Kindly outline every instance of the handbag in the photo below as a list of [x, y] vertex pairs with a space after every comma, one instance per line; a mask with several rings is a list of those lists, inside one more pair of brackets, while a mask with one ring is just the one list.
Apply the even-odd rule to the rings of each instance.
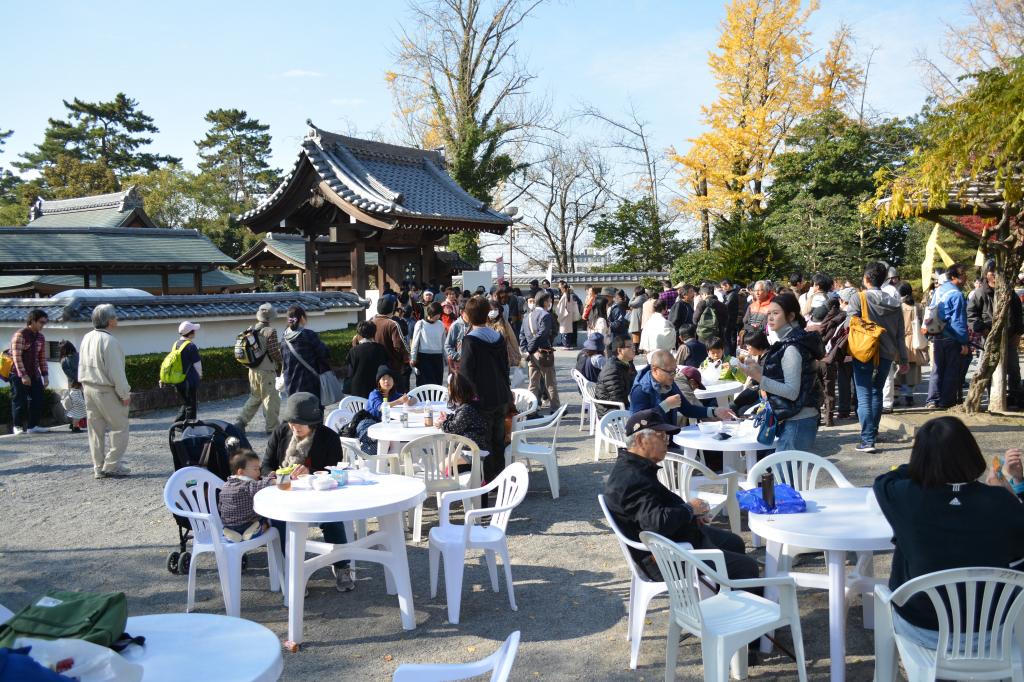
[[764, 445], [772, 445], [776, 440], [781, 423], [778, 419], [767, 400], [761, 399], [761, 406], [758, 410], [754, 418], [754, 426], [757, 430], [757, 441]]
[[920, 351], [927, 350], [929, 346], [928, 339], [921, 329], [921, 325], [918, 314], [918, 307], [915, 303], [913, 307], [912, 320], [913, 327], [911, 343], [911, 350], [916, 351]]
[[867, 299], [864, 292], [860, 292], [859, 296], [861, 306], [860, 315], [851, 317], [849, 323], [848, 348], [853, 358], [863, 363], [873, 363], [877, 365], [879, 361], [880, 337], [887, 330], [870, 319]]
[[325, 406], [340, 402], [345, 396], [342, 384], [333, 371], [329, 369], [325, 372], [319, 373], [297, 353], [289, 340], [285, 340], [292, 354], [300, 364], [313, 374], [319, 376], [320, 386], [320, 402], [322, 406]]

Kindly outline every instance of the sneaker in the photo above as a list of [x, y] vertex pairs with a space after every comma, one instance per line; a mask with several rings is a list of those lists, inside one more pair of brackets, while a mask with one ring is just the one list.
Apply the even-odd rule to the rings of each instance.
[[101, 470], [94, 470], [94, 479], [103, 479], [107, 478], [107, 474], [105, 473]]
[[925, 405], [925, 409], [939, 409], [939, 407], [937, 403], [933, 402], [927, 402]]
[[102, 473], [107, 477], [112, 477], [119, 478], [128, 476], [131, 472], [130, 468], [122, 464], [118, 464], [116, 468], [110, 469], [103, 468]]
[[45, 427], [38, 426], [28, 429], [28, 433], [39, 434], [49, 433], [50, 429]]
[[21, 435], [27, 432], [24, 428], [14, 426], [12, 431], [12, 435]]
[[338, 568], [332, 565], [332, 571], [335, 577], [337, 591], [343, 593], [353, 591], [356, 587], [351, 575], [351, 571], [347, 568]]
[[856, 451], [864, 453], [873, 454], [877, 452], [877, 450], [874, 445], [860, 444], [855, 449]]

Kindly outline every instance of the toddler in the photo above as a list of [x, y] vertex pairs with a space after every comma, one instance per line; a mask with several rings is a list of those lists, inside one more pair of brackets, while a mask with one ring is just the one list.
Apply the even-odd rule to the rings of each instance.
[[263, 533], [268, 526], [267, 522], [259, 517], [253, 509], [253, 498], [257, 492], [276, 483], [276, 474], [272, 472], [268, 477], [261, 479], [261, 464], [259, 456], [250, 450], [241, 450], [230, 457], [229, 468], [234, 474], [228, 478], [220, 492], [218, 506], [224, 530], [224, 535], [229, 541], [237, 542], [250, 539]]

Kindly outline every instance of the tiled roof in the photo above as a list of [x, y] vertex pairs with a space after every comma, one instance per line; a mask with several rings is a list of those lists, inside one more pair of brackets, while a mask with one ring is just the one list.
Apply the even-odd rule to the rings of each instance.
[[148, 227], [156, 227], [145, 212], [142, 199], [137, 193], [134, 185], [125, 191], [63, 200], [38, 200], [30, 212], [31, 227], [122, 227], [137, 219]]
[[[0, 292], [15, 288], [21, 288], [35, 283], [48, 287], [71, 289], [83, 287], [83, 277], [71, 274], [65, 275], [50, 275], [0, 276]], [[102, 281], [104, 288], [131, 288], [149, 290], [158, 290], [162, 287], [161, 275], [150, 273], [128, 273], [124, 274], [104, 274]], [[220, 269], [202, 273], [202, 281], [204, 288], [219, 289], [226, 287], [251, 287], [254, 279], [238, 273]], [[191, 289], [194, 281], [192, 273], [168, 273], [168, 286], [172, 289]], [[90, 286], [96, 287], [96, 275], [90, 275]]]
[[457, 252], [449, 251], [436, 251], [435, 254], [438, 260], [439, 260], [453, 270], [458, 271], [470, 270], [474, 269], [472, 265], [465, 261], [461, 257]]
[[148, 228], [99, 228], [71, 227], [58, 228], [42, 227], [34, 228], [0, 227], [0, 267], [49, 270], [49, 274], [100, 264], [135, 269], [156, 269], [162, 265], [174, 270], [202, 266], [235, 266], [235, 261], [221, 251], [206, 237], [196, 230]]
[[369, 302], [350, 292], [283, 292], [278, 293], [225, 294], [181, 296], [154, 296], [130, 298], [109, 298], [75, 297], [67, 299], [0, 299], [0, 322], [23, 321], [30, 309], [40, 308], [46, 311], [51, 323], [88, 322], [95, 307], [106, 302], [116, 306], [118, 320], [177, 319], [195, 319], [207, 317], [242, 316], [254, 316], [262, 303], [272, 303], [279, 315], [283, 315], [291, 305], [300, 305], [308, 312], [320, 312], [339, 309], [361, 310], [367, 308]]
[[259, 205], [238, 217], [242, 223], [255, 219], [276, 204], [297, 179], [304, 164], [309, 163], [321, 180], [327, 184], [338, 199], [362, 211], [402, 223], [403, 219], [429, 219], [488, 224], [499, 231], [515, 220], [511, 217], [494, 210], [462, 189], [445, 171], [444, 159], [438, 152], [359, 139], [323, 131], [309, 122], [310, 127], [292, 170], [279, 187]]
[[[638, 282], [642, 279], [651, 278], [661, 280], [669, 277], [669, 272], [634, 272], [626, 273], [595, 272], [591, 273], [553, 273], [550, 279], [553, 285], [563, 280], [571, 284], [599, 284], [609, 282]], [[538, 274], [534, 275], [516, 275], [512, 277], [512, 284], [518, 286], [528, 285], [534, 279], [540, 281], [547, 278], [547, 274]]]
[[[255, 244], [238, 258], [239, 266], [244, 266], [251, 260], [257, 257], [265, 251], [269, 251], [284, 260], [288, 261], [297, 268], [305, 269], [305, 240], [300, 236], [277, 233], [267, 233], [264, 238]], [[318, 241], [327, 241], [322, 236]]]

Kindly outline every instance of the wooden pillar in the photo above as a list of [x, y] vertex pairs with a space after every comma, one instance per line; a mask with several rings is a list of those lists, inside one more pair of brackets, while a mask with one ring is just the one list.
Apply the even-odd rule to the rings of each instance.
[[378, 253], [377, 278], [377, 285], [378, 291], [382, 292], [387, 281], [386, 260], [386, 246], [381, 245]]
[[85, 270], [83, 274], [84, 282], [83, 286], [86, 290], [90, 288], [90, 284], [89, 271]]
[[96, 288], [102, 288], [103, 284], [102, 277], [103, 274], [101, 270], [96, 272]]
[[357, 240], [350, 253], [350, 266], [352, 286], [352, 290], [361, 296], [364, 296], [367, 288], [367, 276], [365, 260], [365, 243], [361, 240]]
[[433, 271], [434, 249], [432, 244], [428, 244], [420, 247], [421, 266], [420, 271], [421, 281], [429, 284], [430, 280], [433, 275]]
[[169, 294], [169, 275], [167, 270], [163, 269], [161, 272], [161, 294], [165, 296]]
[[305, 239], [305, 268], [302, 279], [302, 289], [308, 291], [315, 291], [319, 290], [319, 276], [317, 264], [316, 243], [316, 235], [305, 231], [303, 235]]
[[253, 272], [253, 291], [257, 293], [260, 289], [260, 270], [258, 267], [254, 267]]
[[197, 269], [193, 274], [193, 287], [196, 294], [203, 294], [202, 277], [202, 271]]

